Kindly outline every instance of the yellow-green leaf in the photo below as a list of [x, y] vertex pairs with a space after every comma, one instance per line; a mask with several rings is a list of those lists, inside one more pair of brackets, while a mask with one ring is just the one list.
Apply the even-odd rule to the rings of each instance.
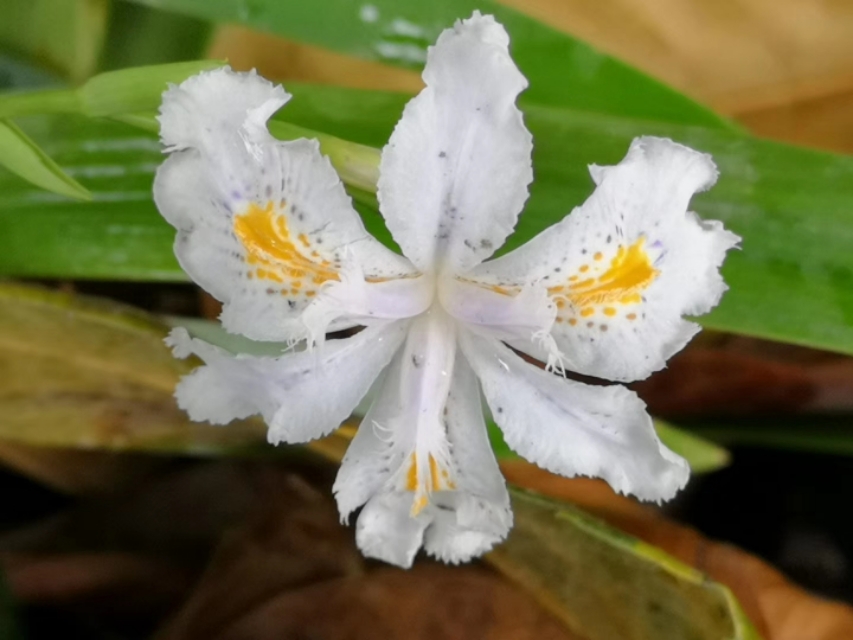
[[80, 200], [92, 200], [89, 191], [68, 175], [34, 142], [12, 122], [0, 120], [0, 165], [35, 185], [61, 195]]
[[30, 58], [47, 67], [58, 71], [73, 82], [83, 81], [91, 75], [96, 68], [106, 34], [110, 4], [109, 0], [4, 0], [2, 18], [0, 22], [0, 44], [2, 48]]
[[692, 472], [698, 474], [711, 472], [727, 466], [730, 461], [730, 454], [725, 448], [693, 433], [675, 427], [655, 418], [655, 426], [657, 433], [661, 440], [666, 446], [686, 459], [690, 466]]
[[92, 117], [114, 116], [147, 111], [156, 111], [159, 107], [163, 93], [171, 82], [176, 84], [195, 74], [221, 66], [223, 62], [212, 60], [194, 61], [136, 67], [97, 74], [76, 90], [68, 88], [10, 92], [0, 94], [0, 119], [38, 114], [57, 113], [81, 114]]
[[490, 562], [530, 592], [573, 630], [588, 640], [761, 640], [728, 588], [674, 559], [662, 551], [603, 523], [572, 506], [517, 490], [513, 492], [514, 527], [508, 540], [487, 556]]
[[7, 283], [0, 285], [0, 416], [0, 439], [32, 445], [123, 450], [144, 450], [194, 454], [239, 453], [261, 443], [266, 452], [265, 427], [260, 421], [238, 421], [225, 428], [190, 422], [172, 398], [177, 379], [198, 363], [176, 360], [162, 341], [169, 328], [151, 316], [120, 304]]
[[159, 109], [162, 94], [170, 83], [179, 83], [191, 76], [201, 72], [222, 66], [224, 62], [212, 60], [195, 61], [138, 67], [102, 73], [92, 78], [77, 90], [84, 114], [95, 117], [139, 112]]

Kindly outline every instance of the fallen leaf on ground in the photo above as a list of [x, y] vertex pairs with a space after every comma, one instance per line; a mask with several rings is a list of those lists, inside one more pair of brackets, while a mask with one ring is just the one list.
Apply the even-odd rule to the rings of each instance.
[[[296, 476], [285, 478], [285, 491], [268, 492], [269, 503], [258, 507], [249, 513], [244, 525], [226, 534], [192, 596], [177, 614], [157, 636], [158, 640], [188, 640], [192, 638], [207, 639], [215, 637], [237, 620], [282, 594], [304, 586], [344, 576], [356, 576], [363, 573], [363, 560], [353, 544], [351, 533], [339, 525], [337, 512], [329, 499]], [[317, 604], [327, 612], [325, 600]]]
[[195, 572], [151, 556], [117, 552], [88, 553], [47, 555], [43, 554], [16, 554], [0, 553], [0, 562], [17, 601], [32, 604], [64, 607], [69, 606], [93, 615], [107, 615], [111, 617], [159, 617], [165, 615], [184, 597], [195, 581]]
[[264, 442], [266, 427], [258, 420], [237, 421], [225, 429], [191, 422], [174, 400], [174, 389], [180, 377], [197, 365], [196, 361], [179, 361], [162, 342], [170, 328], [152, 315], [112, 301], [0, 282], [0, 371], [15, 373], [0, 378], [0, 438], [8, 442], [29, 445], [88, 449], [137, 450], [190, 454], [235, 453]]
[[530, 597], [492, 572], [475, 566], [455, 567], [419, 564], [407, 571], [384, 567], [361, 577], [342, 578], [282, 594], [265, 602], [229, 627], [212, 636], [185, 636], [180, 640], [279, 640], [283, 638], [313, 638], [325, 640], [522, 640], [582, 640], [566, 630]]
[[516, 523], [507, 541], [489, 553], [486, 560], [530, 593], [569, 627], [590, 640], [684, 640], [761, 640], [727, 587], [665, 554], [659, 549], [627, 535], [565, 502], [548, 499], [526, 491], [514, 490], [511, 494]]
[[575, 504], [621, 530], [659, 548], [729, 587], [765, 640], [848, 640], [853, 637], [853, 609], [845, 605], [816, 597], [787, 580], [782, 574], [757, 558], [733, 546], [707, 539], [693, 529], [668, 520], [658, 511], [613, 493], [604, 482], [582, 479], [570, 480], [553, 475], [523, 462], [513, 461], [501, 465], [509, 481], [547, 496]]

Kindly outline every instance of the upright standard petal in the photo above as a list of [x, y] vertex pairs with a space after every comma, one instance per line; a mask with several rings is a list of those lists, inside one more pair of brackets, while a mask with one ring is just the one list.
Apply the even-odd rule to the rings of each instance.
[[172, 154], [157, 172], [154, 188], [155, 202], [165, 218], [178, 230], [174, 251], [183, 268], [200, 285], [225, 304], [221, 321], [228, 330], [259, 340], [282, 341], [305, 337], [305, 328], [299, 320], [302, 312], [320, 296], [321, 288], [339, 284], [348, 265], [358, 265], [362, 288], [373, 282], [382, 282], [403, 276], [413, 287], [415, 271], [409, 262], [387, 250], [367, 233], [329, 160], [320, 154], [317, 141], [276, 142], [266, 130], [266, 119], [289, 98], [282, 89], [253, 74], [237, 74], [226, 68], [202, 74], [166, 92], [161, 112], [162, 136]]
[[262, 415], [269, 428], [269, 442], [303, 442], [326, 435], [336, 428], [349, 416], [400, 346], [405, 336], [406, 321], [398, 322], [368, 328], [349, 338], [327, 342], [319, 349], [286, 354], [280, 357], [258, 357], [232, 354], [200, 340], [191, 338], [185, 329], [177, 329], [169, 336], [169, 343], [180, 358], [194, 353], [206, 363], [181, 380], [176, 391], [179, 406], [194, 420], [220, 424], [257, 414]]
[[687, 209], [693, 193], [709, 188], [717, 178], [716, 168], [709, 156], [662, 138], [638, 138], [633, 142], [625, 159], [614, 167], [590, 167], [597, 188], [587, 202], [562, 221], [512, 253], [477, 268], [469, 277], [490, 286], [535, 285], [547, 290], [558, 310], [552, 333], [565, 358], [565, 366], [580, 373], [620, 381], [641, 379], [664, 366], [667, 359], [684, 346], [700, 327], [681, 316], [704, 314], [716, 305], [726, 288], [719, 271], [727, 251], [737, 245], [739, 238], [715, 221], [704, 221]]
[[507, 347], [495, 340], [465, 330], [460, 336], [460, 345], [479, 379], [494, 419], [503, 431], [507, 444], [525, 458], [552, 472], [567, 476], [581, 475], [604, 478], [617, 492], [635, 495], [641, 499], [658, 501], [669, 499], [686, 484], [689, 474], [688, 463], [664, 446], [658, 438], [642, 401], [632, 392], [621, 386], [589, 386], [549, 373], [526, 362]]
[[381, 209], [389, 229], [407, 257], [423, 272], [435, 269], [437, 261], [445, 261], [458, 272], [466, 270], [491, 255], [511, 232], [528, 195], [527, 186], [532, 180], [531, 152], [533, 143], [514, 100], [528, 84], [508, 54], [509, 39], [504, 29], [491, 17], [476, 13], [442, 33], [436, 45], [430, 48], [424, 73], [426, 88], [408, 104], [382, 155], [378, 193]]

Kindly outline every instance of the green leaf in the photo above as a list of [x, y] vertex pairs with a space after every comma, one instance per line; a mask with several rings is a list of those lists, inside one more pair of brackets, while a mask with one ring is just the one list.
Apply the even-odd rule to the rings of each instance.
[[31, 183], [49, 191], [71, 198], [82, 200], [91, 200], [91, 194], [81, 185], [68, 175], [27, 136], [19, 128], [9, 121], [0, 120], [0, 164]]
[[31, 62], [11, 54], [0, 52], [0, 90], [6, 91], [12, 89], [25, 89], [55, 85], [61, 82], [61, 78], [51, 71], [42, 69]]
[[520, 584], [574, 631], [588, 640], [684, 640], [761, 640], [729, 589], [653, 547], [599, 521], [570, 505], [549, 500], [524, 491], [513, 490], [512, 497], [515, 524], [508, 540], [489, 554], [486, 559], [503, 573]]
[[425, 60], [426, 48], [433, 44], [442, 30], [451, 26], [457, 19], [469, 17], [475, 9], [494, 16], [504, 24], [510, 34], [513, 58], [531, 83], [524, 100], [535, 103], [667, 121], [730, 128], [731, 124], [708, 109], [645, 75], [573, 38], [492, 0], [372, 0], [368, 3], [355, 3], [348, 0], [315, 0], [311, 2], [283, 2], [279, 0], [138, 0], [141, 4], [219, 22], [235, 22], [358, 57], [411, 68], [420, 68]]
[[101, 58], [100, 70], [111, 70], [197, 59], [204, 56], [213, 26], [208, 22], [181, 15], [159, 11], [127, 2], [115, 0], [111, 3], [108, 31]]
[[678, 428], [656, 419], [655, 424], [656, 431], [662, 442], [669, 448], [687, 460], [690, 466], [692, 473], [697, 474], [709, 473], [727, 466], [730, 462], [730, 455], [727, 450], [707, 439], [685, 430]]
[[0, 117], [7, 118], [50, 113], [82, 114], [93, 117], [101, 117], [130, 114], [143, 111], [156, 111], [159, 107], [163, 93], [170, 83], [178, 83], [199, 72], [222, 66], [222, 61], [203, 60], [139, 67], [102, 73], [92, 78], [77, 89], [49, 89], [37, 91], [0, 93]]
[[179, 280], [184, 278], [177, 266], [171, 247], [175, 231], [161, 219], [152, 202], [151, 189], [153, 174], [162, 158], [156, 138], [121, 125], [78, 118], [33, 118], [22, 123], [70, 175], [86, 180], [94, 200], [84, 206], [44, 192], [9, 175], [0, 176], [0, 275], [137, 280]]
[[95, 117], [129, 113], [149, 110], [156, 111], [159, 107], [162, 100], [162, 94], [170, 83], [179, 83], [197, 73], [219, 67], [223, 65], [222, 61], [207, 60], [175, 63], [131, 68], [99, 74], [88, 81], [78, 90], [83, 114]]
[[74, 296], [53, 291], [0, 283], [0, 370], [16, 373], [0, 378], [0, 436], [2, 440], [40, 446], [166, 452], [200, 455], [232, 455], [276, 451], [266, 445], [266, 427], [258, 420], [235, 421], [227, 429], [190, 421], [176, 405], [173, 394], [178, 379], [199, 363], [175, 359], [162, 341], [170, 329], [154, 317], [117, 303]]
[[180, 81], [203, 70], [221, 66], [217, 61], [195, 61], [129, 69], [118, 72], [103, 73], [91, 79], [78, 89], [51, 89], [0, 94], [0, 163], [23, 178], [45, 189], [74, 198], [90, 199], [90, 194], [83, 187], [62, 171], [50, 157], [13, 124], [1, 118], [38, 113], [56, 113], [83, 114], [94, 117], [115, 115], [155, 109], [159, 106], [162, 93], [170, 83]]
[[106, 34], [110, 1], [106, 0], [3, 0], [3, 18], [0, 22], [0, 47], [13, 51], [22, 56], [37, 61], [44, 67], [55, 70], [72, 82], [82, 82], [95, 71]]
[[750, 446], [827, 454], [832, 455], [853, 456], [853, 416], [809, 416], [762, 418], [753, 417], [748, 420], [730, 420], [723, 422], [690, 424], [690, 430], [702, 437], [727, 446]]

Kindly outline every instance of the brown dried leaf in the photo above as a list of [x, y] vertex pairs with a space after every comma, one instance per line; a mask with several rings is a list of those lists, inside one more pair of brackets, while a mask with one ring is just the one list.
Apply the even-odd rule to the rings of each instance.
[[356, 59], [318, 47], [290, 41], [280, 37], [235, 25], [221, 25], [216, 31], [207, 54], [212, 59], [228, 59], [233, 69], [247, 71], [255, 68], [266, 77], [278, 80], [303, 81], [365, 89], [385, 89], [415, 93], [424, 86], [418, 73], [370, 61]]
[[[324, 485], [329, 484], [328, 469], [307, 463], [231, 462], [196, 463], [175, 461], [144, 482], [116, 489], [113, 494], [85, 498], [64, 513], [0, 536], [0, 568], [7, 573], [17, 601], [28, 603], [60, 606], [80, 612], [111, 617], [132, 615], [159, 618], [185, 601], [218, 547], [218, 555], [203, 582], [214, 596], [222, 596], [228, 604], [214, 606], [218, 616], [240, 603], [240, 594], [251, 597], [258, 592], [247, 587], [277, 589], [349, 573], [362, 562], [352, 543], [351, 536], [339, 523], [326, 491], [320, 494], [294, 476], [295, 471]], [[239, 583], [220, 581], [217, 572], [226, 569]], [[269, 579], [265, 584], [258, 581], [263, 574]], [[252, 531], [251, 539], [239, 532]]]
[[114, 490], [140, 480], [162, 465], [165, 460], [154, 457], [96, 451], [86, 451], [35, 446], [0, 440], [0, 461], [16, 471], [58, 491], [70, 494], [96, 494]]
[[362, 574], [362, 558], [354, 546], [351, 534], [340, 526], [336, 510], [328, 498], [294, 475], [285, 479], [283, 491], [268, 492], [269, 502], [258, 506], [240, 529], [226, 535], [193, 595], [176, 616], [157, 636], [159, 640], [188, 640], [192, 638], [210, 638], [270, 600], [299, 587], [340, 577]]
[[672, 419], [700, 417], [705, 418], [720, 416], [790, 416], [796, 414], [836, 414], [853, 410], [853, 358], [792, 345], [786, 345], [740, 336], [716, 336], [690, 346], [671, 360], [665, 370], [633, 386], [647, 403], [652, 413]]
[[362, 576], [339, 579], [281, 594], [263, 603], [231, 626], [212, 636], [184, 636], [180, 640], [268, 640], [286, 638], [321, 638], [325, 640], [342, 640], [356, 638], [362, 640], [580, 640], [563, 628], [529, 597], [491, 572], [475, 567], [452, 567], [420, 564], [408, 571], [384, 568]]
[[162, 617], [183, 599], [195, 581], [195, 572], [157, 558], [143, 555], [118, 552], [87, 553], [47, 555], [43, 554], [0, 553], [0, 561], [10, 589], [19, 603], [71, 607], [96, 615]]

